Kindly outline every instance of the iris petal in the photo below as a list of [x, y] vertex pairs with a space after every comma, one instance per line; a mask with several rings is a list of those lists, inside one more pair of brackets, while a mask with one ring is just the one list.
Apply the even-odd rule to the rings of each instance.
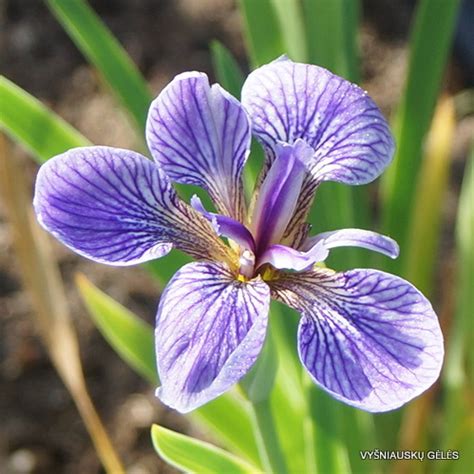
[[169, 283], [161, 298], [157, 316], [156, 345], [158, 369], [162, 385], [156, 393], [164, 403], [182, 412], [188, 412], [215, 398], [227, 390], [243, 376], [255, 362], [262, 348], [265, 339], [270, 298], [270, 288], [260, 279], [244, 282], [238, 282], [223, 263], [190, 263], [182, 268]]
[[363, 248], [381, 253], [392, 258], [398, 257], [399, 253], [399, 248], [397, 243], [389, 237], [371, 231], [359, 229], [341, 229], [341, 230], [326, 232], [308, 238], [304, 244], [304, 249], [310, 249], [318, 243], [322, 244], [328, 249], [339, 247], [346, 247], [346, 246]]
[[315, 382], [336, 398], [349, 404], [371, 412], [381, 412], [397, 408], [424, 391], [438, 378], [443, 358], [443, 342], [438, 320], [428, 300], [409, 283], [396, 276], [370, 269], [358, 269], [338, 274], [325, 270], [283, 275], [281, 279], [271, 283], [275, 297], [301, 312], [302, 317], [299, 328], [298, 339], [299, 353], [301, 360]]
[[254, 208], [251, 221], [251, 225], [257, 245], [257, 252], [263, 251], [269, 244], [279, 242], [296, 208], [299, 194], [307, 169], [308, 162], [311, 158], [312, 149], [302, 140], [297, 140], [294, 145], [278, 144], [276, 149], [277, 157], [262, 184]]
[[304, 178], [298, 198], [296, 207], [283, 236], [282, 242], [292, 247], [299, 248], [307, 238], [310, 230], [311, 225], [306, 222], [310, 208], [313, 202], [318, 185], [308, 173]]
[[240, 221], [243, 217], [243, 195], [241, 174], [249, 152], [251, 135], [249, 120], [246, 113], [240, 103], [217, 84], [210, 86], [206, 75], [197, 72], [179, 74], [160, 94], [151, 105], [148, 117], [146, 134], [149, 147], [154, 157], [172, 181], [201, 186], [209, 192], [219, 212], [233, 217]]
[[217, 235], [229, 238], [245, 249], [255, 252], [255, 242], [253, 237], [249, 230], [242, 224], [231, 217], [209, 212], [205, 209], [200, 198], [195, 194], [191, 199], [191, 204], [194, 209], [206, 217], [212, 225]]
[[78, 253], [93, 260], [114, 265], [131, 265], [163, 256], [174, 246], [198, 258], [226, 257], [227, 249], [216, 237], [209, 223], [191, 208], [179, 200], [168, 179], [153, 162], [132, 151], [97, 146], [73, 149], [51, 159], [41, 167], [37, 177], [34, 204], [39, 222], [59, 240]]
[[242, 91], [242, 102], [252, 120], [253, 132], [269, 151], [270, 160], [274, 157], [275, 146], [279, 142], [293, 143], [298, 139], [302, 139], [315, 150], [310, 171], [314, 181], [318, 182], [330, 180], [351, 184], [365, 184], [377, 178], [391, 160], [394, 149], [394, 142], [387, 123], [377, 106], [364, 90], [321, 67], [280, 59], [257, 69], [248, 76]]
[[298, 251], [290, 247], [278, 244], [272, 245], [266, 249], [266, 250], [257, 262], [257, 266], [260, 266], [266, 263], [270, 263], [274, 267], [278, 269], [288, 269], [297, 271], [301, 271], [307, 269], [317, 262], [321, 262], [325, 260], [329, 253], [323, 242], [317, 242], [312, 248], [305, 252]]

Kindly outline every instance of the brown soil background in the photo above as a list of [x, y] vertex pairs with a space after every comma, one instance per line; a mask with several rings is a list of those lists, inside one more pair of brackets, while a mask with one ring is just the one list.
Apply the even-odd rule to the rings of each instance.
[[[3, 206], [0, 201], [0, 472], [9, 474], [32, 473], [58, 473], [71, 474], [103, 472], [81, 420], [66, 390], [54, 370], [36, 333], [28, 295], [23, 291], [21, 276], [13, 251], [13, 243]], [[86, 378], [91, 395], [129, 472], [137, 474], [176, 472], [159, 461], [151, 446], [148, 429], [153, 421], [183, 432], [205, 436], [185, 420], [159, 404], [153, 395], [153, 390], [126, 366], [96, 331], [81, 303], [73, 282], [74, 272], [82, 271], [102, 289], [152, 324], [160, 288], [139, 268], [115, 269], [89, 262], [74, 255], [55, 241], [54, 250], [67, 290], [79, 339]], [[136, 144], [132, 128], [124, 115], [42, 2], [34, 0], [4, 0], [0, 5], [0, 26], [2, 33], [1, 73], [46, 103], [85, 134], [94, 143], [133, 148]], [[90, 3], [130, 54], [156, 93], [178, 72], [195, 69], [205, 71], [213, 78], [208, 46], [209, 41], [216, 38], [230, 48], [245, 69], [245, 49], [241, 34], [241, 20], [233, 0], [114, 0], [95, 0]], [[412, 10], [410, 1], [365, 0], [360, 38], [363, 64], [364, 86], [387, 114], [391, 112], [401, 93], [407, 58], [407, 38]], [[452, 232], [459, 186], [473, 121], [463, 118], [458, 125], [456, 144], [453, 150], [452, 185], [446, 201], [444, 230], [440, 261], [452, 266]], [[466, 80], [462, 69], [452, 61], [444, 88], [453, 92], [462, 89]], [[37, 167], [19, 147], [12, 145], [14, 158], [20, 160], [32, 184]]]

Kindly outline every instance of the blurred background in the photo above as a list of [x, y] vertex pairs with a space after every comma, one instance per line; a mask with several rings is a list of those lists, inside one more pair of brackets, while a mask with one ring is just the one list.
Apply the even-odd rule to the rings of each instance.
[[[7, 219], [5, 205], [0, 200], [0, 472], [9, 474], [32, 473], [96, 473], [103, 472], [85, 428], [68, 392], [55, 371], [35, 327], [30, 297], [23, 288], [22, 275], [14, 251], [14, 238]], [[54, 256], [59, 264], [78, 337], [86, 381], [92, 398], [129, 472], [135, 474], [176, 472], [157, 457], [150, 443], [149, 428], [154, 421], [178, 431], [206, 438], [206, 434], [154, 401], [152, 388], [128, 368], [98, 333], [86, 312], [73, 281], [75, 272], [83, 272], [100, 288], [152, 324], [156, 310], [159, 287], [142, 268], [116, 269], [86, 261], [53, 241]], [[1, 0], [0, 5], [0, 72], [46, 104], [85, 135], [93, 143], [128, 148], [137, 148], [136, 135], [127, 117], [45, 5], [40, 0]], [[232, 52], [244, 71], [248, 72], [240, 12], [233, 0], [91, 0], [90, 4], [124, 47], [145, 77], [155, 95], [177, 74], [186, 70], [203, 70], [215, 81], [209, 51], [210, 40], [218, 39]], [[410, 0], [363, 0], [359, 35], [362, 85], [389, 118], [400, 98], [407, 68], [409, 31], [415, 2]], [[453, 275], [455, 271], [454, 229], [459, 191], [473, 133], [474, 120], [472, 113], [459, 113], [456, 123], [450, 156], [450, 178], [442, 206], [442, 223], [433, 303], [441, 317], [453, 309]], [[454, 96], [473, 85], [473, 18], [474, 2], [464, 0], [452, 51], [442, 85], [443, 94]], [[21, 147], [9, 140], [8, 153], [21, 163], [31, 190], [38, 167]]]

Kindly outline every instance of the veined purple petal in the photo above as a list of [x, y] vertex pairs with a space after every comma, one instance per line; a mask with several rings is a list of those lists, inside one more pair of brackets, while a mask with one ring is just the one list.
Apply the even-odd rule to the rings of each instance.
[[304, 139], [315, 151], [311, 167], [311, 175], [316, 182], [327, 181], [337, 181], [353, 185], [368, 183], [378, 177], [391, 160], [394, 149], [394, 142], [387, 123], [377, 106], [361, 88], [318, 66], [296, 63], [289, 60], [280, 59], [257, 69], [248, 76], [242, 91], [242, 103], [251, 117], [254, 134], [270, 152], [269, 159], [273, 158], [276, 143], [280, 141], [292, 144], [298, 139]]
[[336, 398], [356, 407], [372, 412], [388, 411], [399, 407], [424, 391], [438, 378], [443, 358], [443, 341], [437, 317], [427, 299], [413, 285], [398, 277], [372, 269], [358, 269], [338, 274], [327, 270], [321, 270], [295, 274], [286, 274], [271, 284], [274, 296], [300, 312], [302, 316], [299, 328], [298, 341], [300, 359], [315, 382]]
[[297, 140], [294, 145], [280, 144], [276, 149], [277, 157], [262, 184], [254, 209], [251, 221], [251, 225], [257, 248], [257, 253], [264, 251], [269, 244], [279, 242], [295, 210], [303, 181], [307, 170], [307, 165], [312, 153], [311, 148], [301, 140]]
[[244, 376], [256, 360], [262, 348], [265, 339], [270, 299], [270, 288], [260, 279], [244, 282], [237, 281], [226, 265], [219, 263], [199, 263], [186, 264], [170, 281], [161, 297], [157, 315], [156, 344], [158, 369], [162, 386], [156, 391], [159, 398], [166, 404], [183, 413], [188, 412], [219, 396]]
[[304, 245], [304, 249], [311, 249], [316, 243], [321, 243], [328, 249], [347, 246], [359, 247], [378, 252], [386, 255], [392, 258], [397, 258], [399, 254], [399, 247], [397, 243], [389, 237], [371, 231], [359, 229], [341, 229], [341, 230], [326, 232], [308, 238]]
[[249, 120], [246, 113], [238, 101], [217, 84], [210, 86], [206, 74], [197, 72], [189, 72], [178, 75], [159, 95], [152, 103], [148, 117], [146, 134], [149, 147], [154, 157], [169, 177], [176, 182], [201, 186], [209, 192], [219, 212], [241, 220], [243, 215], [243, 195], [241, 175], [246, 160], [249, 153], [251, 136]]
[[242, 224], [233, 218], [214, 213], [208, 212], [204, 207], [200, 198], [195, 194], [191, 199], [191, 204], [194, 209], [204, 215], [211, 223], [217, 235], [229, 238], [245, 249], [255, 252], [255, 243], [252, 235], [248, 229]]
[[329, 252], [322, 242], [317, 242], [312, 248], [305, 252], [298, 251], [290, 247], [278, 244], [275, 244], [268, 247], [258, 261], [257, 266], [260, 266], [266, 263], [269, 263], [277, 269], [289, 269], [297, 271], [301, 271], [310, 268], [314, 263], [324, 261], [327, 257]]
[[153, 162], [132, 151], [100, 146], [73, 149], [50, 160], [41, 167], [37, 177], [34, 204], [39, 222], [59, 240], [79, 254], [97, 261], [114, 265], [131, 265], [163, 256], [174, 246], [198, 258], [218, 256], [224, 257], [227, 252], [226, 247], [216, 237], [209, 223], [201, 216], [179, 199], [166, 177]]

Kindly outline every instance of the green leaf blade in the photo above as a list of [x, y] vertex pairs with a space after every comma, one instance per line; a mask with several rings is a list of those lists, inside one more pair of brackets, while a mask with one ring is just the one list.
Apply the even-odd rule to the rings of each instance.
[[228, 49], [218, 41], [214, 40], [210, 45], [213, 67], [218, 81], [220, 85], [238, 99], [240, 99], [241, 91], [244, 81], [244, 76], [237, 62]]
[[202, 425], [212, 430], [213, 434], [227, 447], [257, 466], [260, 466], [260, 458], [254, 435], [249, 411], [246, 405], [242, 399], [231, 390], [191, 413], [192, 418]]
[[[393, 163], [384, 176], [384, 195], [383, 224], [384, 233], [396, 238], [403, 252], [408, 235], [406, 220], [410, 213], [421, 161], [423, 140], [429, 128], [449, 51], [456, 21], [460, 0], [421, 0], [418, 5], [412, 34], [408, 76], [403, 95], [395, 119], [395, 135], [397, 147]], [[397, 261], [386, 266], [394, 272], [401, 265]]]
[[295, 453], [300, 451], [305, 444], [303, 426], [310, 418], [307, 413], [307, 405], [301, 379], [302, 366], [297, 354], [297, 336], [298, 316], [295, 311], [281, 303], [272, 300], [270, 315], [274, 340], [277, 347], [278, 369], [275, 384], [271, 394], [271, 407], [284, 456], [290, 472], [311, 472], [312, 462], [302, 455], [296, 457]]
[[214, 474], [218, 473], [235, 474], [247, 474], [260, 472], [256, 467], [221, 449], [208, 443], [192, 438], [157, 425], [153, 425], [151, 435], [154, 447], [157, 453], [166, 461], [173, 466], [186, 472], [200, 474]]
[[87, 3], [83, 0], [46, 0], [50, 9], [67, 32], [78, 48], [91, 64], [95, 66], [115, 94], [134, 120], [140, 132], [144, 132], [148, 110], [151, 100], [151, 94], [145, 81], [134, 64], [120, 44]]
[[61, 118], [28, 93], [5, 77], [0, 75], [0, 129], [4, 129], [13, 139], [26, 148], [40, 164], [53, 156], [72, 148], [91, 144], [86, 138]]
[[279, 24], [271, 2], [271, 0], [239, 0], [239, 6], [244, 22], [244, 37], [246, 41], [249, 56], [253, 67], [255, 68], [271, 61], [286, 53], [283, 39]]
[[359, 0], [303, 0], [304, 19], [306, 28], [306, 38], [308, 46], [308, 57], [310, 62], [328, 68], [333, 72], [344, 77], [353, 82], [360, 82], [359, 72], [357, 43], [357, 36], [359, 20]]
[[292, 0], [271, 0], [275, 14], [278, 20], [282, 34], [282, 39], [288, 54], [294, 61], [307, 62], [308, 58], [305, 30], [305, 25], [303, 21], [303, 16], [300, 2]]
[[76, 283], [86, 306], [97, 327], [109, 343], [124, 360], [141, 375], [153, 384], [157, 385], [158, 381], [154, 350], [153, 332], [150, 326], [124, 307], [94, 286], [85, 276], [79, 274], [76, 278]]

